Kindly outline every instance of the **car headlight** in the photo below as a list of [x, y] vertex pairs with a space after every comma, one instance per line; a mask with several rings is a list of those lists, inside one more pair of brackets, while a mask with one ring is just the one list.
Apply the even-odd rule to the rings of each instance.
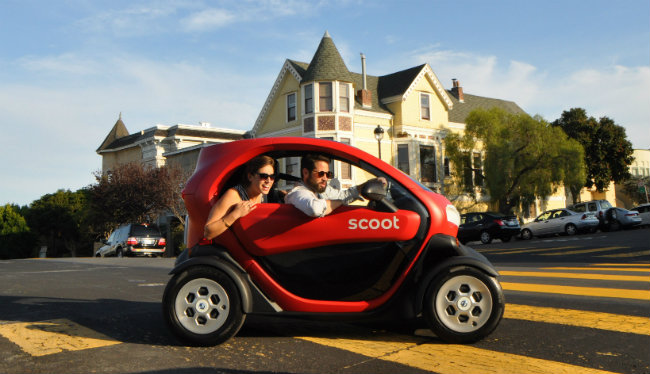
[[460, 224], [460, 215], [457, 209], [452, 205], [450, 204], [446, 206], [446, 210], [447, 220], [457, 226], [461, 225]]

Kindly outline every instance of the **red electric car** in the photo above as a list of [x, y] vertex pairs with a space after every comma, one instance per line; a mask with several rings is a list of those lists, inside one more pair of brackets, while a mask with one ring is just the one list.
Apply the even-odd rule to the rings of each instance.
[[[365, 320], [383, 318], [387, 320], [423, 318], [434, 333], [443, 341], [461, 343], [476, 341], [490, 334], [501, 321], [505, 303], [497, 272], [484, 256], [458, 242], [456, 237], [460, 218], [458, 212], [444, 196], [435, 193], [392, 166], [357, 148], [333, 141], [299, 137], [246, 139], [202, 148], [195, 172], [186, 185], [183, 194], [189, 217], [186, 229], [188, 249], [179, 256], [163, 297], [163, 313], [168, 326], [179, 339], [191, 345], [216, 345], [236, 335], [248, 314], [267, 314]], [[333, 213], [321, 218], [308, 217], [292, 205], [283, 203], [281, 191], [299, 182], [301, 156], [308, 153], [325, 154], [333, 160], [330, 169], [336, 173], [330, 184], [344, 188], [368, 179], [361, 192], [366, 201], [336, 209]], [[266, 202], [234, 223], [230, 229], [211, 241], [203, 240], [203, 229], [213, 201], [242, 178], [243, 164], [262, 153], [276, 159], [276, 181]], [[388, 186], [371, 180], [384, 176]]]

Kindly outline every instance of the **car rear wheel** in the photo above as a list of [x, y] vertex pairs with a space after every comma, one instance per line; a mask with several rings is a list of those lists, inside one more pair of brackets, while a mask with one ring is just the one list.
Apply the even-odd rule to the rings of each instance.
[[117, 257], [121, 258], [124, 257], [123, 249], [121, 248], [117, 248], [116, 253], [116, 257]]
[[227, 274], [216, 268], [205, 266], [195, 266], [175, 275], [169, 282], [165, 290], [163, 298], [163, 313], [167, 324], [175, 335], [182, 341], [193, 345], [208, 346], [219, 344], [234, 336], [244, 323], [245, 315], [242, 310], [242, 302], [239, 290]]
[[621, 226], [619, 221], [615, 219], [611, 219], [609, 222], [608, 227], [609, 231], [617, 231], [619, 230]]
[[528, 240], [532, 239], [533, 235], [531, 231], [532, 230], [527, 229], [523, 229], [525, 230], [522, 230], [521, 235], [522, 239], [527, 240]]
[[512, 238], [512, 236], [506, 235], [508, 236], [503, 236], [501, 239], [502, 242], [510, 242]]
[[464, 267], [462, 268], [450, 269], [433, 280], [429, 285], [425, 295], [423, 313], [425, 320], [433, 332], [443, 341], [451, 343], [470, 343], [483, 338], [492, 332], [499, 323], [503, 315], [505, 302], [502, 288], [496, 279], [475, 268]]
[[565, 229], [565, 233], [570, 236], [575, 235], [577, 232], [577, 227], [573, 224], [570, 223], [566, 225]]
[[480, 239], [483, 244], [487, 244], [491, 243], [492, 239], [492, 237], [489, 232], [485, 231], [482, 231], [480, 235]]

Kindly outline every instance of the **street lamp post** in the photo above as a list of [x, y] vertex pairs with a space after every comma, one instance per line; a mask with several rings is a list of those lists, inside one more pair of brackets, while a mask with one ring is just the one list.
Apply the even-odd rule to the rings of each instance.
[[374, 130], [374, 135], [378, 142], [378, 158], [381, 159], [381, 141], [383, 138], [384, 134], [384, 130], [379, 124]]

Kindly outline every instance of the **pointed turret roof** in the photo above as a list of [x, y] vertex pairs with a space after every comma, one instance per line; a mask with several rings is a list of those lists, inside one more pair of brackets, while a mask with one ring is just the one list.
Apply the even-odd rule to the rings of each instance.
[[319, 81], [336, 81], [353, 82], [352, 77], [328, 32], [326, 31], [303, 77], [302, 82]]
[[119, 117], [113, 127], [100, 146], [96, 151], [97, 152], [101, 151], [111, 144], [113, 142], [118, 139], [130, 135], [124, 124], [122, 120], [121, 113], [120, 113]]

